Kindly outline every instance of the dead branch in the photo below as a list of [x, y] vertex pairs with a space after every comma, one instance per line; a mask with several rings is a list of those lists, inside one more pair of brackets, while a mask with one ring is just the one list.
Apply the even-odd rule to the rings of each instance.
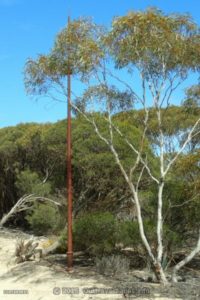
[[31, 195], [26, 195], [20, 198], [7, 214], [5, 214], [2, 218], [0, 222], [0, 227], [3, 227], [8, 221], [9, 220], [17, 214], [23, 211], [30, 210], [33, 206], [33, 205], [36, 201], [45, 202], [49, 202], [59, 207], [60, 207], [63, 205], [51, 199], [44, 197], [35, 196], [34, 194], [29, 194]]
[[177, 282], [177, 278], [176, 275], [178, 271], [194, 258], [196, 254], [198, 254], [200, 251], [200, 231], [199, 229], [199, 234], [197, 244], [195, 248], [182, 260], [178, 263], [176, 264], [173, 270], [172, 279], [173, 282]]

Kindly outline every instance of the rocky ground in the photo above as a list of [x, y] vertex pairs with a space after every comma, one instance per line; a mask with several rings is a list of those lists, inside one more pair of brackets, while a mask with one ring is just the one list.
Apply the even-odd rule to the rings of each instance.
[[[162, 300], [167, 299], [200, 299], [200, 271], [192, 266], [184, 269], [180, 278], [182, 281], [175, 284], [169, 284], [165, 286], [153, 283], [145, 282], [149, 275], [147, 270], [131, 270], [127, 275], [109, 276], [103, 276], [97, 273], [95, 267], [90, 260], [86, 260], [83, 256], [76, 256], [73, 271], [70, 273], [66, 271], [66, 255], [51, 255], [41, 260], [34, 260], [15, 265], [13, 256], [17, 239], [21, 238], [30, 239], [30, 235], [17, 230], [0, 229], [0, 300], [26, 299], [30, 300], [77, 299], [93, 300], [108, 299], [158, 299]], [[46, 242], [48, 238], [42, 237], [35, 237], [41, 244]]]

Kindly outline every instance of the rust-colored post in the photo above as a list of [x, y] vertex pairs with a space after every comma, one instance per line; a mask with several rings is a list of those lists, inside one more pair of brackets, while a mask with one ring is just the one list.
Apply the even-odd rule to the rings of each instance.
[[[73, 250], [72, 229], [72, 168], [71, 164], [72, 156], [71, 133], [71, 76], [70, 63], [69, 61], [69, 65], [67, 77], [68, 94], [67, 105], [68, 111], [67, 116], [68, 114], [67, 121], [67, 192], [68, 212], [68, 233], [67, 238], [67, 267], [69, 272], [72, 269], [73, 265]], [[68, 16], [68, 24], [70, 23], [70, 19]]]

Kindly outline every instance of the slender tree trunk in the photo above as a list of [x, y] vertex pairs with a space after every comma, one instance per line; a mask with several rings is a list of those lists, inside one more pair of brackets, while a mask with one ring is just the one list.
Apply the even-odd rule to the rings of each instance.
[[[152, 252], [151, 248], [144, 232], [143, 219], [142, 221], [141, 209], [139, 201], [137, 192], [135, 190], [133, 185], [131, 184], [130, 183], [131, 190], [133, 194], [136, 206], [137, 212], [137, 216], [139, 228], [140, 236], [145, 247], [151, 260], [153, 267], [154, 268], [152, 268], [157, 280], [161, 283], [166, 284], [168, 283], [168, 281], [165, 274], [163, 269], [161, 263], [158, 258], [156, 259]], [[161, 212], [162, 210], [162, 205], [161, 207]], [[159, 236], [162, 237], [162, 235]]]
[[162, 214], [163, 198], [163, 194], [164, 182], [161, 182], [158, 187], [158, 207], [157, 214], [158, 212], [157, 223], [157, 239], [158, 243], [157, 254], [157, 258], [160, 265], [162, 263], [163, 249], [163, 240], [162, 242], [163, 236], [163, 219]]
[[177, 280], [176, 275], [179, 270], [194, 258], [194, 256], [200, 252], [200, 232], [199, 230], [199, 235], [196, 247], [188, 254], [190, 255], [188, 255], [176, 265], [175, 266], [173, 270], [172, 279], [173, 282], [177, 282]]
[[168, 279], [167, 279], [164, 271], [161, 264], [159, 262], [155, 262], [157, 263], [154, 263], [152, 268], [158, 282], [165, 284], [167, 284], [168, 283]]

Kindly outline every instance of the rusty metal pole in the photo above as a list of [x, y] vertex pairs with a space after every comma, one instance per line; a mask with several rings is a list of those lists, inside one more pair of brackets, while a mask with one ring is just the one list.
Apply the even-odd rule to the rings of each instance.
[[[73, 249], [72, 228], [72, 167], [71, 163], [72, 157], [71, 133], [71, 76], [70, 61], [69, 64], [67, 78], [67, 92], [68, 96], [67, 103], [67, 107], [68, 111], [67, 116], [67, 193], [68, 213], [68, 223], [67, 254], [67, 267], [68, 271], [72, 270], [73, 264]], [[70, 17], [68, 17], [68, 26], [70, 22]]]

